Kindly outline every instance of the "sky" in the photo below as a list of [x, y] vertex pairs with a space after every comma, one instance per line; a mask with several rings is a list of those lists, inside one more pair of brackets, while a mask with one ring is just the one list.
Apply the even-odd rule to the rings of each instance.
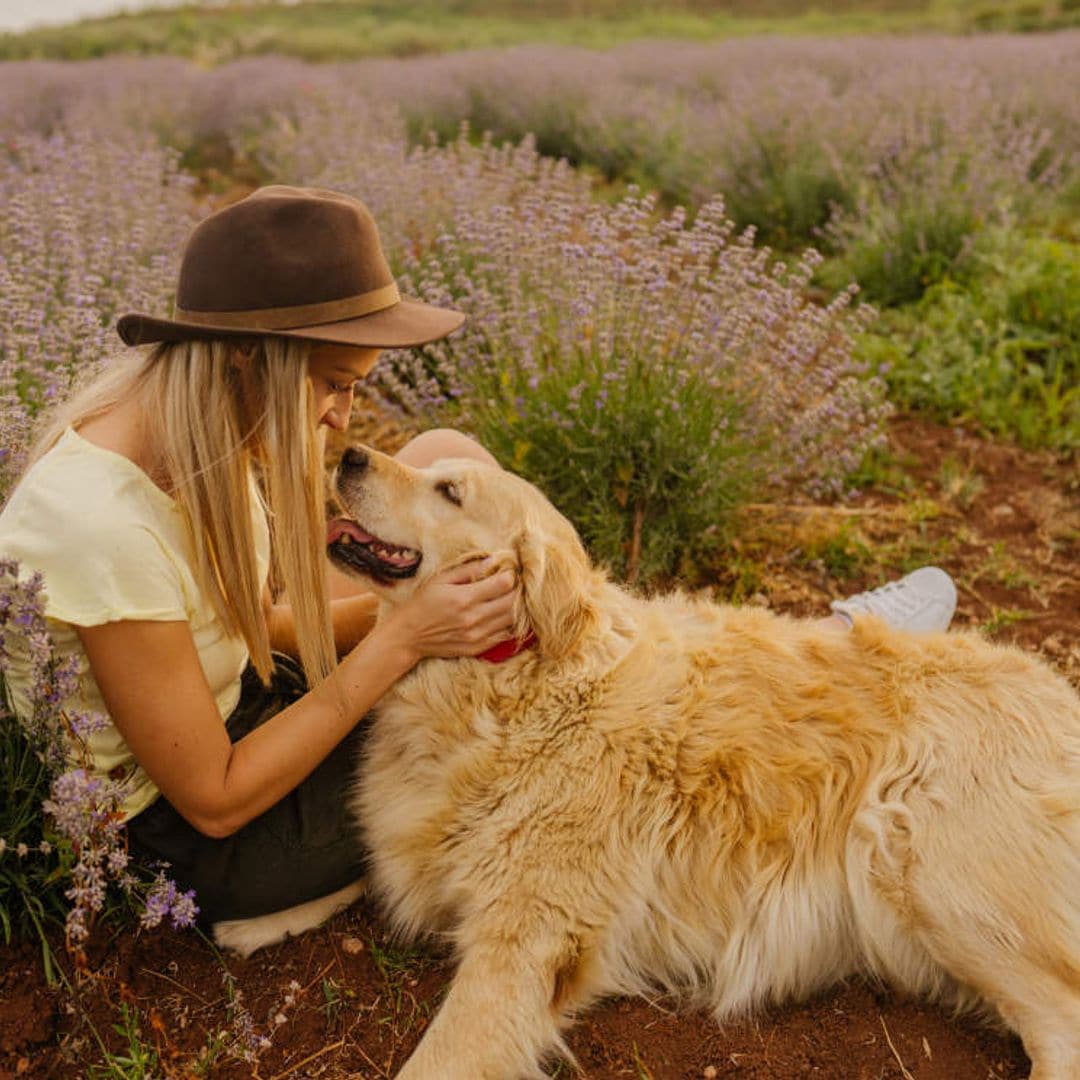
[[115, 13], [121, 11], [133, 11], [148, 7], [160, 7], [177, 3], [181, 0], [0, 0], [0, 31], [16, 31], [42, 25], [68, 23], [82, 18]]

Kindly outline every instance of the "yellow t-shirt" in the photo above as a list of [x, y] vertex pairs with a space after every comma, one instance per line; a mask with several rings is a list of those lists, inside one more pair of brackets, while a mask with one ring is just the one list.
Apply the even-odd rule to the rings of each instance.
[[[63, 705], [72, 712], [95, 712], [107, 717], [107, 711], [74, 627], [124, 620], [185, 621], [190, 625], [200, 662], [224, 722], [238, 702], [241, 676], [250, 655], [242, 639], [228, 636], [208, 599], [198, 588], [183, 514], [177, 503], [128, 458], [93, 444], [69, 428], [23, 477], [0, 515], [0, 556], [18, 561], [22, 578], [40, 570], [44, 576], [46, 622], [58, 656], [76, 656], [81, 671], [79, 696]], [[159, 791], [134, 758], [117, 728], [112, 723], [87, 737], [95, 774], [126, 780], [129, 789], [122, 809], [127, 819], [151, 804]], [[15, 648], [11, 651], [5, 676], [15, 713], [27, 714], [29, 663]], [[253, 481], [253, 522], [260, 579], [265, 582], [269, 564], [269, 535], [265, 512]]]

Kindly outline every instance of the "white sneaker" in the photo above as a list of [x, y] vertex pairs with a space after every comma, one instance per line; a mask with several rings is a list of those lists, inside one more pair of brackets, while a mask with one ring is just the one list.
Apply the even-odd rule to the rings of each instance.
[[849, 617], [863, 612], [875, 615], [896, 629], [923, 633], [945, 631], [950, 624], [956, 605], [956, 588], [950, 576], [940, 568], [929, 566], [920, 568], [902, 578], [870, 591], [859, 593], [845, 599], [833, 601], [830, 606], [833, 611]]

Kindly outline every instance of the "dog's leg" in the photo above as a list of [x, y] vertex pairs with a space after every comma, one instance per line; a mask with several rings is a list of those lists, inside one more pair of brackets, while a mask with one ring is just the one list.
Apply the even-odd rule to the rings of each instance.
[[1008, 1024], [1019, 1033], [1032, 1064], [1030, 1080], [1080, 1080], [1080, 992], [1052, 982], [1041, 972], [1017, 973], [1017, 978], [995, 995], [997, 1008]]
[[494, 938], [466, 950], [442, 1006], [412, 1056], [398, 1074], [398, 1080], [499, 1080], [544, 1079], [538, 1063], [555, 1051], [573, 1060], [559, 1033], [562, 1019], [575, 1005], [579, 949], [570, 934], [545, 940]]
[[890, 811], [881, 806], [864, 814], [849, 850], [849, 876], [863, 942], [876, 970], [910, 990], [923, 991], [963, 1006], [990, 1005], [1021, 1038], [1032, 1063], [1032, 1080], [1080, 1080], [1080, 804], [1073, 781], [1055, 788], [1053, 778], [1041, 780], [1039, 799], [1032, 798], [1006, 770], [994, 777], [990, 758], [979, 784], [971, 783], [965, 800], [931, 815], [921, 805]]
[[357, 900], [364, 893], [365, 883], [362, 879], [331, 894], [284, 910], [249, 919], [221, 921], [213, 924], [213, 937], [219, 946], [247, 957], [258, 949], [296, 935], [320, 925], [332, 916]]

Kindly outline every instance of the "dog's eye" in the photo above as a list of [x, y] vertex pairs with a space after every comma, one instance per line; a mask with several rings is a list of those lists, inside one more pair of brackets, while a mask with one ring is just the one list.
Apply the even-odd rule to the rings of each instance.
[[436, 483], [436, 490], [446, 498], [450, 502], [456, 506], [462, 506], [462, 500], [461, 493], [457, 484], [452, 481], [446, 480]]

